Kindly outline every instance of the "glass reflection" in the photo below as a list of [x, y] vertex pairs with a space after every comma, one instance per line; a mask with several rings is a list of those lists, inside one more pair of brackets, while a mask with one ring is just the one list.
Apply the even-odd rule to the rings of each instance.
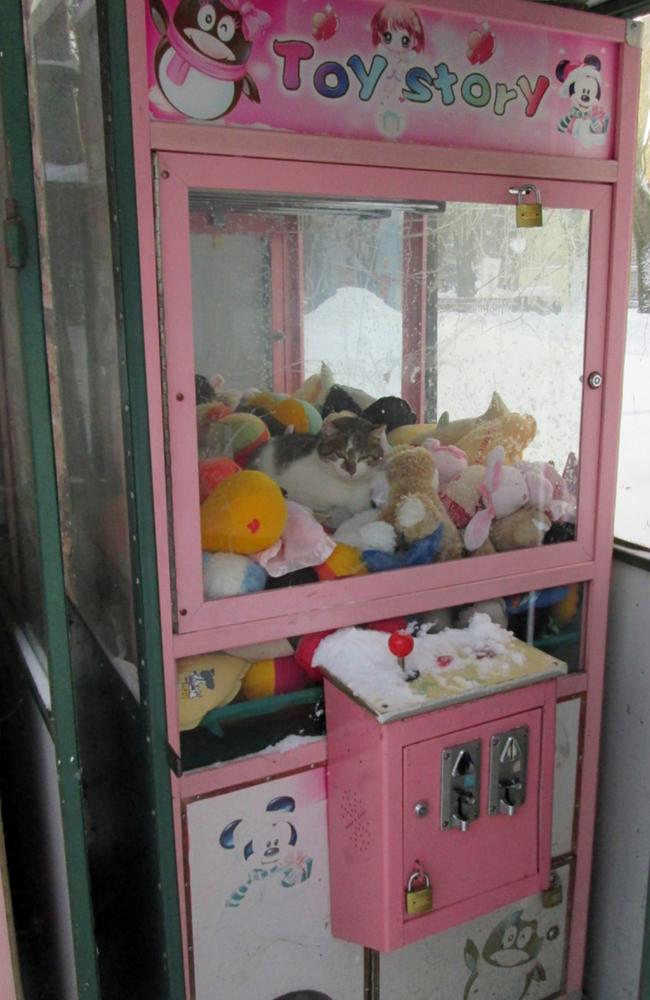
[[512, 206], [435, 202], [424, 204], [322, 200], [265, 195], [190, 192], [193, 315], [205, 594], [207, 598], [534, 546], [574, 538], [590, 216], [587, 210], [546, 209], [543, 228], [517, 231]]

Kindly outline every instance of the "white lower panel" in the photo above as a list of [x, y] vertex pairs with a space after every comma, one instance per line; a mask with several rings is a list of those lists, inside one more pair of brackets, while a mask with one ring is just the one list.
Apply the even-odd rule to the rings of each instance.
[[301, 1000], [363, 1000], [363, 949], [331, 938], [329, 927], [329, 888], [325, 772], [320, 768], [308, 772], [190, 803], [187, 809], [191, 933], [196, 1000], [278, 1000], [297, 990]]
[[579, 735], [581, 700], [578, 698], [558, 703], [556, 713], [556, 744], [553, 803], [552, 854], [554, 858], [569, 853], [572, 847]]
[[556, 871], [562, 883], [562, 902], [558, 905], [545, 909], [539, 894], [495, 911], [486, 916], [389, 954], [380, 956], [380, 1000], [468, 1000], [539, 1000], [556, 995], [561, 990], [567, 929], [567, 901], [570, 883], [570, 866], [566, 865]]

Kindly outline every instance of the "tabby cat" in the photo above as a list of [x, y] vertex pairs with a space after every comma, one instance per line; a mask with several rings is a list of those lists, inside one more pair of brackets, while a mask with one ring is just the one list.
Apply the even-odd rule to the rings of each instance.
[[273, 438], [258, 450], [250, 465], [272, 477], [285, 492], [288, 498], [309, 507], [320, 519], [327, 518], [335, 509], [340, 508], [356, 513], [371, 507], [370, 486], [388, 449], [384, 425], [374, 425], [361, 417], [349, 414], [336, 414], [327, 416], [318, 435], [295, 433]]

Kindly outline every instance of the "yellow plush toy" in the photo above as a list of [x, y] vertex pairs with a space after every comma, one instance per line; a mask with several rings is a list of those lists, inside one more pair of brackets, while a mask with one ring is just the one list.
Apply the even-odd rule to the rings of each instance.
[[177, 680], [179, 727], [182, 732], [195, 728], [210, 710], [229, 704], [236, 697], [240, 690], [242, 680], [249, 668], [249, 662], [245, 659], [221, 653], [192, 656], [177, 661]]
[[491, 450], [497, 445], [503, 445], [505, 452], [505, 460], [509, 465], [522, 458], [524, 449], [534, 438], [536, 431], [536, 422], [532, 416], [510, 411], [498, 393], [494, 391], [487, 410], [478, 416], [449, 421], [447, 413], [442, 414], [437, 423], [412, 424], [397, 428], [388, 435], [389, 443], [393, 446], [404, 444], [417, 445], [434, 436], [443, 446], [454, 445], [466, 452], [468, 464], [483, 464]]
[[535, 437], [537, 426], [533, 416], [509, 412], [497, 419], [481, 423], [458, 441], [457, 446], [465, 452], [469, 465], [485, 463], [490, 452], [498, 445], [503, 446], [505, 454], [504, 459], [506, 464], [513, 464], [523, 457], [523, 451]]
[[222, 480], [200, 507], [202, 547], [206, 552], [230, 552], [245, 555], [261, 552], [277, 542], [283, 534], [287, 520], [287, 504], [279, 487], [267, 474], [252, 470], [245, 470]]

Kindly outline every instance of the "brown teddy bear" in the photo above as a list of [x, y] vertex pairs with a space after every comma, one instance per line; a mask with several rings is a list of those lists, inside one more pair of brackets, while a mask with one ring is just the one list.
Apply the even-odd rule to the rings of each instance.
[[395, 449], [386, 460], [385, 469], [389, 487], [388, 501], [381, 514], [381, 520], [394, 526], [399, 541], [407, 546], [433, 533], [439, 525], [443, 524], [443, 534], [439, 557], [440, 561], [455, 559], [463, 555], [463, 546], [460, 534], [446, 510], [438, 495], [438, 474], [432, 455], [423, 447], [402, 446]]
[[491, 526], [489, 539], [497, 552], [503, 552], [543, 545], [544, 536], [551, 526], [551, 520], [541, 508], [533, 506], [526, 506], [502, 518], [494, 520]]

